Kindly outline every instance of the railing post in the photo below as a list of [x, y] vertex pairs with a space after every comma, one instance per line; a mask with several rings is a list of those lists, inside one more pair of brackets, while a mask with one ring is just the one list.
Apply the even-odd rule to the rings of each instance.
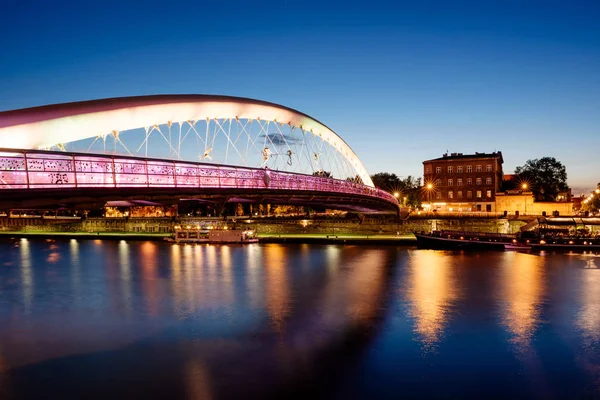
[[173, 172], [174, 183], [174, 187], [177, 187], [177, 180], [176, 167], [175, 162], [172, 162]]
[[146, 180], [147, 189], [148, 188], [150, 187], [149, 177], [149, 173], [148, 160], [146, 159], [144, 160], [145, 164]]
[[114, 155], [111, 159], [112, 165], [112, 171], [113, 181], [113, 185], [116, 189], [117, 186], [116, 175], [115, 160]]
[[27, 153], [24, 151], [23, 153], [25, 169], [26, 175], [27, 189], [30, 189], [30, 183], [28, 167]]
[[77, 175], [76, 166], [75, 157], [72, 153], [71, 158], [72, 156], [72, 163], [73, 167], [74, 177], [75, 188], [78, 188], [78, 184]]

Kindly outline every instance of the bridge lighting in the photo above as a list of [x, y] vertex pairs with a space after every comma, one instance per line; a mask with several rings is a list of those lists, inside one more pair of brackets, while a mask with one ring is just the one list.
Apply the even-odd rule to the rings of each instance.
[[394, 192], [394, 194], [393, 194], [396, 199], [398, 199], [400, 195], [399, 192]]

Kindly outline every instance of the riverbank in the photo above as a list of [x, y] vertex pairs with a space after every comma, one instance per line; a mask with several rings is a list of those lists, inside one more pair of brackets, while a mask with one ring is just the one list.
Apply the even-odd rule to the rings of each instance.
[[[412, 234], [388, 235], [359, 235], [343, 234], [339, 235], [321, 234], [258, 234], [261, 243], [295, 243], [318, 244], [353, 244], [408, 245], [416, 245], [416, 237]], [[32, 232], [14, 231], [12, 232], [0, 232], [0, 238], [24, 238], [57, 239], [62, 238], [88, 240], [114, 240], [143, 241], [162, 241], [171, 234], [159, 233], [128, 233], [106, 232]]]

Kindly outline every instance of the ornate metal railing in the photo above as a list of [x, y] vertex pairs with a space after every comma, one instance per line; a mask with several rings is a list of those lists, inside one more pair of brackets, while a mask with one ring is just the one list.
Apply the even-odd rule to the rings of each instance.
[[96, 155], [28, 150], [0, 150], [0, 190], [7, 189], [92, 188], [158, 187], [189, 188], [208, 188], [271, 189], [344, 193], [376, 197], [398, 205], [397, 199], [389, 193], [378, 189], [349, 181], [263, 169], [228, 166], [212, 164], [149, 159], [120, 156]]

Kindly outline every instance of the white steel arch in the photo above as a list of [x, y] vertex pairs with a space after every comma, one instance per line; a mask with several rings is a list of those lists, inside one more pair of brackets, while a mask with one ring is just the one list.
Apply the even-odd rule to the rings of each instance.
[[[276, 127], [286, 125], [292, 128], [299, 128], [303, 134], [310, 134], [320, 138], [338, 152], [367, 186], [374, 186], [364, 166], [355, 153], [343, 139], [327, 126], [305, 114], [283, 106], [258, 100], [225, 96], [203, 95], [158, 95], [152, 96], [117, 98], [54, 105], [2, 112], [0, 114], [0, 148], [27, 149], [49, 148], [55, 146], [61, 147], [66, 143], [113, 134], [117, 142], [119, 132], [143, 128], [148, 132], [162, 125], [168, 125], [170, 136], [172, 124], [195, 126], [195, 121], [215, 121], [215, 127], [225, 132], [226, 128], [220, 121], [229, 121], [229, 130], [233, 121], [243, 119], [259, 123], [266, 121], [274, 122]], [[314, 148], [311, 153], [317, 158], [322, 149]], [[269, 134], [266, 127], [264, 135], [266, 141]]]

